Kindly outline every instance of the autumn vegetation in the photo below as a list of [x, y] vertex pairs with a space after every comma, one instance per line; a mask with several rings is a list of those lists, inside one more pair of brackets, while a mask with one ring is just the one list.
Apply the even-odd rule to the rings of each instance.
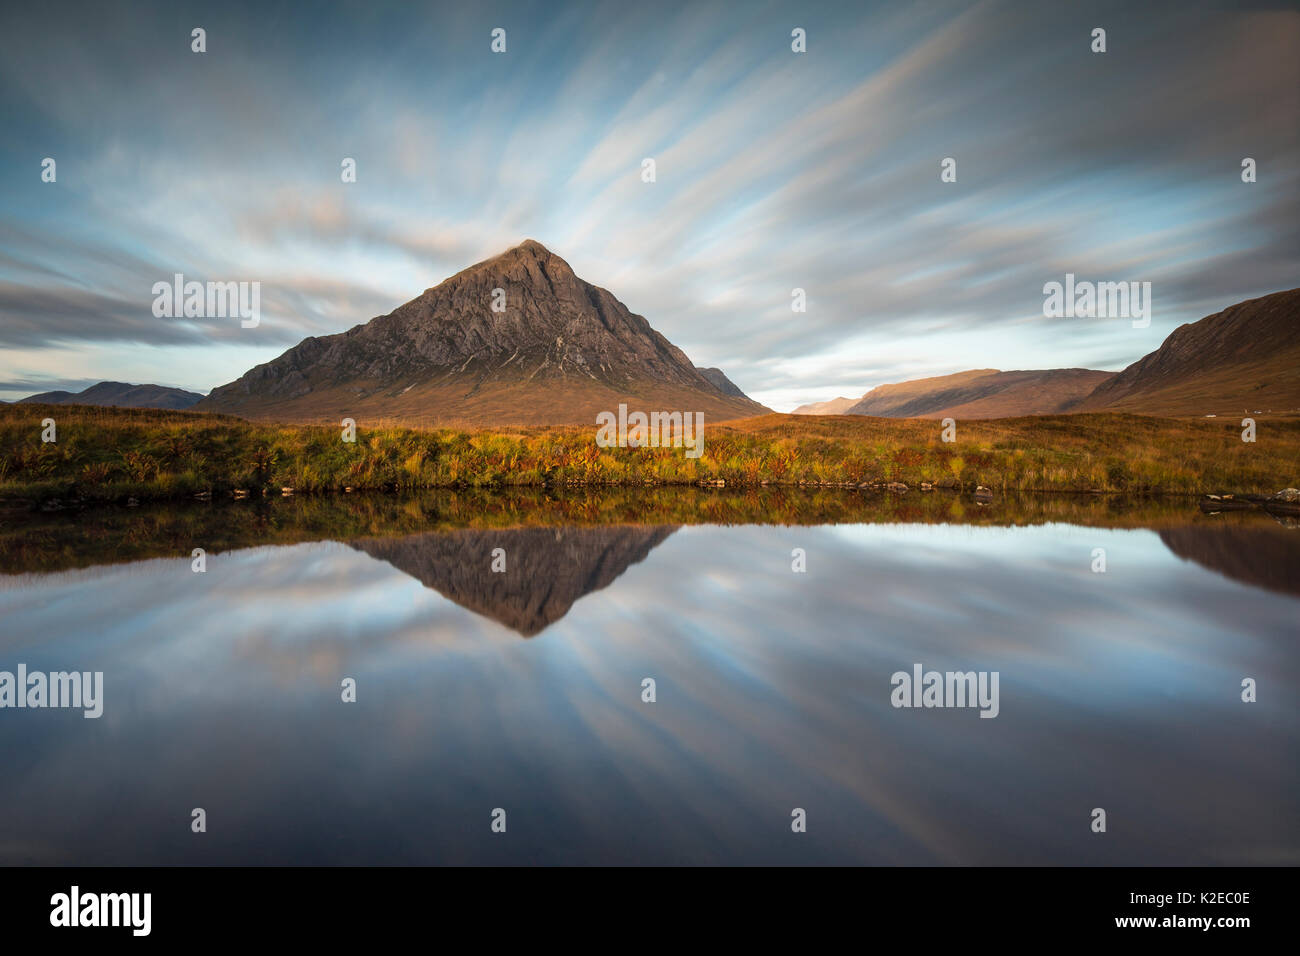
[[[0, 405], [0, 498], [12, 501], [116, 501], [221, 496], [300, 494], [428, 489], [561, 488], [580, 486], [855, 486], [901, 482], [915, 489], [923, 482], [969, 490], [981, 485], [998, 492], [1073, 491], [1158, 494], [1267, 493], [1300, 483], [1300, 418], [1262, 420], [1255, 443], [1242, 442], [1240, 423], [1229, 420], [1174, 420], [1116, 413], [1102, 413], [959, 422], [955, 442], [942, 442], [939, 422], [850, 416], [766, 416], [705, 425], [703, 455], [692, 460], [679, 448], [600, 448], [595, 442], [595, 427], [547, 427], [489, 430], [417, 428], [359, 422], [355, 442], [342, 441], [342, 428], [264, 423], [205, 413], [77, 406]], [[57, 442], [41, 442], [41, 421], [55, 419]]]

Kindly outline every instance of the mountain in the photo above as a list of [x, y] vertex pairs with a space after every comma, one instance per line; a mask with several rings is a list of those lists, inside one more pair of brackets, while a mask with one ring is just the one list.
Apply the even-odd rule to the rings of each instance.
[[981, 369], [900, 383], [881, 385], [867, 392], [863, 398], [845, 410], [844, 414], [895, 417], [979, 419], [1055, 414], [1071, 411], [1099, 385], [1115, 373], [1083, 369], [1008, 371]]
[[1243, 301], [1222, 311], [1175, 329], [1159, 348], [1101, 384], [1079, 405], [1077, 410], [1116, 410], [1168, 416], [1242, 413], [1255, 410], [1300, 411], [1300, 288]]
[[861, 399], [839, 397], [831, 400], [803, 405], [793, 410], [791, 414], [802, 415], [842, 415], [853, 405]]
[[[464, 607], [530, 638], [567, 614], [574, 603], [588, 593], [608, 586], [677, 530], [676, 525], [465, 530], [446, 533], [430, 532], [398, 538], [366, 539], [352, 542], [352, 547], [389, 564]], [[495, 549], [504, 549], [506, 571], [497, 573], [491, 570]]]
[[721, 369], [714, 367], [697, 369], [700, 373], [716, 388], [725, 395], [747, 399], [749, 397], [725, 375]]
[[180, 410], [188, 409], [204, 398], [202, 394], [181, 389], [148, 384], [142, 385], [105, 381], [89, 387], [78, 393], [59, 390], [37, 394], [21, 399], [18, 403], [71, 404]]
[[[338, 421], [343, 417], [416, 421], [441, 424], [532, 425], [575, 423], [594, 425], [597, 414], [626, 403], [631, 411], [703, 412], [706, 421], [740, 418], [769, 411], [742, 395], [727, 392], [694, 366], [684, 353], [607, 291], [578, 278], [566, 262], [530, 239], [496, 257], [467, 268], [391, 312], [339, 334], [308, 338], [270, 362], [256, 367], [234, 382], [215, 389], [196, 409], [294, 421]], [[504, 291], [504, 312], [492, 310], [501, 295]]]
[[1300, 411], [1300, 288], [1243, 301], [1209, 317], [1178, 327], [1158, 349], [1118, 373], [1081, 369], [1006, 371], [984, 369], [878, 386], [856, 401], [842, 398], [798, 407], [793, 414], [976, 419], [1108, 410], [1167, 416]]

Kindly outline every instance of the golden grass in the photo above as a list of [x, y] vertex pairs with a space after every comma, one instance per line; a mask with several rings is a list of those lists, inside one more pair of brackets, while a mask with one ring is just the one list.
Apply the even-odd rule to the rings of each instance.
[[[956, 442], [942, 442], [939, 422], [845, 416], [770, 415], [705, 425], [703, 456], [689, 460], [681, 448], [598, 448], [595, 427], [533, 427], [504, 430], [358, 426], [355, 444], [344, 442], [339, 427], [256, 423], [230, 416], [188, 412], [72, 406], [0, 405], [0, 497], [26, 500], [168, 498], [246, 490], [251, 494], [278, 493], [287, 486], [300, 493], [382, 489], [679, 485], [725, 482], [726, 486], [795, 485], [839, 486], [889, 482], [956, 482], [967, 489], [980, 484], [999, 491], [1083, 491], [1191, 494], [1204, 492], [1267, 493], [1300, 483], [1300, 419], [1261, 420], [1256, 443], [1243, 443], [1239, 424], [1231, 420], [1174, 420], [1115, 413], [1101, 413], [958, 422]], [[57, 443], [41, 443], [41, 420], [49, 417], [57, 422]]]

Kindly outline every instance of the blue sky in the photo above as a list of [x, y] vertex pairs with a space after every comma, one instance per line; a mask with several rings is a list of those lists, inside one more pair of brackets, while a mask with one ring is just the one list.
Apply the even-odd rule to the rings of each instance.
[[[467, 265], [534, 237], [642, 315], [701, 366], [719, 365], [752, 396], [780, 410], [893, 381], [972, 368], [1121, 367], [1157, 347], [1171, 329], [1244, 299], [1300, 284], [1300, 13], [1287, 3], [695, 4], [27, 4], [0, 11], [0, 399], [109, 379], [210, 390], [310, 335], [337, 332], [387, 312]], [[155, 319], [151, 286], [179, 272], [189, 279], [260, 281], [263, 319], [255, 330], [234, 321]], [[1081, 279], [1151, 281], [1154, 310], [1149, 329], [1119, 319], [1044, 319], [1042, 286], [1070, 271]], [[939, 181], [943, 158], [957, 158], [957, 183]], [[1092, 28], [1107, 29], [1107, 53], [1090, 52]], [[808, 312], [790, 312], [792, 288], [807, 290]], [[507, 30], [507, 53], [490, 52], [492, 28]], [[357, 160], [357, 183], [340, 182], [342, 158]], [[190, 51], [192, 28], [207, 30], [207, 53]], [[807, 30], [807, 53], [790, 51], [792, 28]], [[41, 182], [42, 158], [57, 160], [57, 183]], [[1241, 182], [1240, 162], [1257, 160], [1258, 182]], [[641, 182], [642, 158], [656, 159], [657, 182]]]

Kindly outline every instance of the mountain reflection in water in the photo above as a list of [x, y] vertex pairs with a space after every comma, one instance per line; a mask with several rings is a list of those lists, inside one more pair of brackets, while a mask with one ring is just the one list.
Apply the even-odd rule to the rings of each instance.
[[[387, 563], [458, 604], [527, 636], [535, 635], [565, 615], [579, 598], [611, 584], [632, 565], [641, 561], [677, 529], [673, 527], [600, 527], [596, 528], [534, 528], [492, 531], [455, 531], [351, 542], [353, 547]], [[492, 570], [491, 565], [499, 560], [503, 571]]]
[[[677, 529], [676, 527], [626, 527], [461, 531], [355, 541], [351, 546], [387, 563], [453, 602], [530, 638], [566, 615], [576, 601], [591, 592], [609, 586], [632, 565], [641, 561]], [[1300, 596], [1300, 532], [1260, 522], [1251, 527], [1186, 527], [1158, 531], [1159, 539], [1176, 556], [1241, 583]], [[504, 573], [489, 569], [495, 549], [503, 551], [507, 569]]]
[[[1298, 864], [1300, 720], [1286, 690], [1300, 677], [1296, 638], [1299, 532], [1261, 516], [1179, 516], [1178, 506], [1045, 502], [1029, 524], [997, 503], [954, 522], [951, 502], [886, 502], [841, 524], [689, 525], [689, 511], [718, 515], [724, 499], [698, 497], [644, 509], [648, 524], [601, 523], [611, 503], [570, 502], [561, 524], [530, 527], [535, 512], [501, 507], [501, 527], [460, 527], [459, 506], [377, 502], [319, 523], [317, 506], [221, 513], [214, 524], [179, 513], [116, 516], [141, 532], [132, 538], [86, 521], [66, 529], [43, 518], [31, 534], [4, 537], [0, 583], [0, 669], [104, 671], [104, 717], [91, 721], [72, 711], [0, 710], [0, 863], [847, 863]], [[1001, 701], [995, 720], [961, 709], [894, 709], [890, 675], [920, 662], [926, 669], [999, 671]], [[190, 571], [196, 533], [234, 544], [211, 549], [205, 574]], [[902, 508], [936, 509], [931, 520], [891, 521]], [[191, 835], [189, 811], [206, 808], [210, 832]], [[490, 833], [492, 808], [509, 811], [508, 835]], [[1090, 832], [1090, 811], [1107, 809], [1109, 833]], [[276, 546], [248, 547], [252, 519]], [[1241, 702], [1242, 678], [1258, 680], [1258, 703]], [[807, 810], [808, 832], [790, 833], [793, 807]], [[357, 682], [356, 704], [339, 699], [345, 677]], [[1096, 548], [1107, 551], [1106, 574], [1090, 570]], [[806, 552], [807, 573], [791, 571], [794, 549]], [[642, 701], [644, 679], [656, 680], [657, 701]], [[498, 547], [508, 570], [491, 570]]]

